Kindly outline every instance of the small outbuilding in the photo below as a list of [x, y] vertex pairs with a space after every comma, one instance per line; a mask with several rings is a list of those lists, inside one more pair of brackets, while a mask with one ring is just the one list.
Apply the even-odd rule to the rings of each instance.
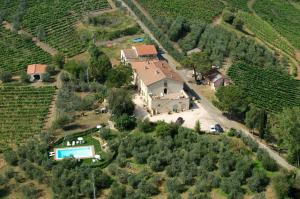
[[36, 81], [42, 81], [42, 77], [47, 71], [47, 65], [43, 64], [31, 64], [33, 65], [28, 65], [27, 69], [27, 73], [30, 77], [30, 80], [31, 82]]
[[208, 73], [205, 76], [206, 81], [209, 86], [210, 84], [213, 90], [217, 90], [219, 88], [223, 86], [226, 86], [230, 84], [230, 79], [227, 77], [221, 74], [218, 70], [214, 68]]

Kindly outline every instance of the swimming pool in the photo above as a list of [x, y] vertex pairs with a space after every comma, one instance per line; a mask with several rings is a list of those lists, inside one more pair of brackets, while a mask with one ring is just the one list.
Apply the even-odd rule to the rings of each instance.
[[55, 158], [56, 160], [60, 160], [65, 158], [69, 158], [73, 157], [77, 159], [92, 158], [93, 158], [95, 154], [94, 150], [94, 146], [81, 146], [83, 147], [78, 147], [60, 148], [55, 148], [54, 150], [55, 154]]

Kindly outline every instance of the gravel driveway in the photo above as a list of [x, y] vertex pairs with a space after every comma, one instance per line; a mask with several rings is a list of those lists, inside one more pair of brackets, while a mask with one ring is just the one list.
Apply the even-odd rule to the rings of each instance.
[[143, 107], [143, 102], [140, 96], [135, 94], [134, 101], [136, 105], [135, 112], [136, 116], [141, 119], [148, 118], [153, 122], [158, 121], [164, 121], [170, 123], [170, 122], [174, 122], [176, 121], [178, 117], [182, 117], [184, 120], [183, 126], [193, 129], [197, 120], [199, 120], [201, 125], [201, 129], [205, 131], [209, 131], [211, 125], [218, 123], [203, 107], [201, 103], [196, 103], [192, 109], [182, 112], [169, 114], [165, 113], [153, 116], [150, 116]]

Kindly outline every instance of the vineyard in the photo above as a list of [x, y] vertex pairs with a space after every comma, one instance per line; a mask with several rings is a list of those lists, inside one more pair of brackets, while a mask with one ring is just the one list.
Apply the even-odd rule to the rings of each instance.
[[280, 72], [269, 69], [265, 69], [261, 67], [248, 66], [243, 64], [238, 64], [231, 67], [228, 73], [234, 82], [236, 84], [244, 90], [245, 90], [250, 99], [252, 103], [271, 112], [276, 112], [280, 111], [285, 107], [289, 107], [300, 106], [300, 82], [291, 78], [287, 74], [283, 74]]
[[29, 64], [38, 63], [49, 63], [51, 60], [51, 56], [38, 47], [32, 42], [30, 38], [26, 38], [19, 35], [11, 32], [0, 27], [0, 71], [10, 71], [14, 73], [18, 72], [25, 69]]
[[188, 19], [202, 20], [204, 21], [211, 22], [213, 18], [221, 13], [224, 7], [223, 3], [218, 0], [192, 0], [194, 1], [188, 0], [137, 0], [153, 17], [162, 15], [168, 17], [175, 18], [178, 16], [182, 16]]
[[222, 0], [224, 1], [220, 0], [223, 2], [229, 7], [236, 9], [239, 9], [245, 11], [249, 11], [248, 4], [249, 3], [245, 0]]
[[270, 24], [258, 17], [245, 12], [240, 12], [239, 15], [245, 24], [251, 31], [255, 33], [256, 36], [269, 43], [291, 56], [294, 57], [295, 53], [293, 46], [289, 45], [287, 41], [275, 30], [274, 29]]
[[19, 144], [24, 142], [24, 140], [31, 137], [35, 134], [40, 132], [43, 126], [43, 122], [48, 112], [48, 109], [53, 97], [55, 91], [54, 87], [44, 87], [38, 88], [28, 87], [18, 86], [20, 87], [8, 86], [0, 87], [0, 113], [1, 111], [0, 120], [0, 152], [4, 150], [8, 147], [14, 144]]
[[292, 5], [287, 1], [283, 0], [265, 0], [263, 1], [256, 1], [254, 5], [254, 8], [255, 12], [265, 20], [271, 24], [277, 31], [289, 40], [292, 45], [298, 49], [300, 49], [300, 13], [298, 9]]
[[[66, 0], [62, 1], [34, 0], [28, 0], [25, 7], [24, 16], [22, 16], [21, 24], [22, 28], [29, 32], [33, 35], [37, 35], [37, 30], [41, 29], [45, 31], [45, 42], [51, 46], [57, 49], [61, 52], [68, 56], [72, 56], [80, 53], [85, 50], [86, 44], [82, 41], [80, 39], [76, 32], [75, 26], [80, 19], [89, 12], [101, 10], [109, 8], [109, 3], [105, 0]], [[9, 1], [5, 3], [3, 1], [0, 6], [0, 10], [5, 9], [3, 10], [10, 9], [10, 16], [7, 16], [8, 20], [12, 20], [12, 16], [16, 13], [19, 8], [18, 4], [14, 2]]]

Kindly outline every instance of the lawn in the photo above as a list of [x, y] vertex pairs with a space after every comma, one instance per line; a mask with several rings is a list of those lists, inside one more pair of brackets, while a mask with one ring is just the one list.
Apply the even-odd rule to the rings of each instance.
[[68, 142], [72, 143], [72, 141], [77, 141], [77, 137], [82, 137], [85, 143], [81, 144], [77, 144], [74, 146], [68, 146], [71, 147], [90, 146], [94, 146], [95, 154], [96, 155], [100, 155], [102, 160], [95, 163], [92, 162], [92, 158], [84, 159], [82, 159], [82, 166], [101, 166], [112, 158], [112, 154], [104, 152], [101, 147], [101, 145], [99, 139], [96, 135], [99, 134], [96, 129], [91, 129], [84, 132], [78, 132], [71, 135], [66, 136], [65, 140], [62, 140], [62, 142], [58, 141], [57, 144], [54, 144], [54, 148], [68, 148], [67, 143]]
[[145, 38], [145, 34], [137, 34], [139, 35], [128, 36], [121, 39], [117, 42], [116, 43], [112, 43], [112, 45], [110, 45], [100, 46], [100, 49], [110, 58], [113, 63], [119, 63], [120, 61], [120, 50], [123, 49], [130, 48], [134, 45], [142, 44], [146, 42], [136, 43], [134, 43], [133, 40], [135, 38]]
[[129, 16], [124, 12], [126, 11], [117, 10], [112, 12], [107, 12], [99, 15], [93, 16], [89, 16], [77, 24], [76, 28], [78, 33], [81, 38], [87, 38], [91, 40], [95, 40], [96, 43], [113, 40], [119, 38], [130, 35], [138, 34], [141, 31], [135, 20]]

